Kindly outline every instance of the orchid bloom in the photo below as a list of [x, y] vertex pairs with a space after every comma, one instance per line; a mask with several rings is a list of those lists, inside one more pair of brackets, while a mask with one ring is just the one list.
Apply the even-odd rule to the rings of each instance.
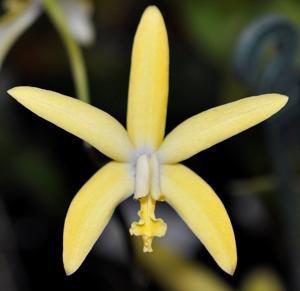
[[[7, 13], [0, 17], [0, 68], [6, 55], [11, 47], [15, 42], [31, 25], [39, 16], [43, 10], [43, 0], [3, 0], [4, 8], [7, 12]], [[94, 29], [91, 21], [92, 3], [86, 0], [60, 0], [58, 3], [63, 12], [68, 28], [76, 40], [83, 45], [87, 45], [93, 42], [95, 36]]]
[[165, 235], [167, 227], [163, 220], [155, 217], [155, 206], [158, 201], [165, 201], [173, 207], [203, 244], [221, 268], [229, 274], [233, 274], [236, 267], [237, 259], [235, 238], [230, 220], [222, 203], [213, 190], [206, 182], [190, 169], [178, 163], [266, 119], [282, 108], [289, 98], [278, 94], [268, 94], [247, 98], [210, 109], [189, 118], [174, 129], [164, 138], [168, 92], [169, 54], [167, 33], [162, 15], [156, 6], [150, 6], [145, 11], [141, 19], [134, 39], [130, 77], [127, 118], [127, 130], [115, 119], [107, 113], [81, 101], [51, 91], [30, 87], [16, 87], [8, 91], [17, 101], [38, 115], [84, 140], [113, 160], [100, 169], [79, 191], [71, 203], [65, 221], [63, 243], [63, 258], [65, 270], [68, 275], [76, 271], [82, 263], [107, 224], [118, 204], [133, 194], [134, 199], [140, 201], [139, 221], [131, 223], [130, 234], [143, 237], [143, 252], [152, 252], [151, 244], [154, 237], [161, 237]]

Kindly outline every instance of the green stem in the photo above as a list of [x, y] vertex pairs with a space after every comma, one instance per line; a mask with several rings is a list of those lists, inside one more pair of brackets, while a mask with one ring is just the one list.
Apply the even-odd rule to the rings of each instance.
[[79, 46], [77, 44], [66, 23], [64, 14], [60, 6], [56, 0], [45, 0], [43, 1], [45, 9], [56, 28], [60, 35], [68, 52], [69, 59], [71, 64], [72, 73], [76, 89], [77, 98], [87, 103], [90, 103], [89, 93], [88, 86], [88, 81], [86, 68], [82, 53]]

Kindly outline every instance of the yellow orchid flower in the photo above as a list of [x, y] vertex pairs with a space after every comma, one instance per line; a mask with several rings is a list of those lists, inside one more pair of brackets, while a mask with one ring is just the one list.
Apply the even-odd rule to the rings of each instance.
[[157, 201], [165, 201], [173, 207], [201, 241], [220, 267], [229, 274], [233, 274], [237, 264], [236, 244], [230, 220], [222, 203], [209, 185], [190, 169], [178, 163], [266, 119], [282, 108], [289, 98], [278, 94], [267, 94], [243, 99], [208, 110], [189, 118], [178, 126], [164, 138], [168, 91], [169, 53], [167, 33], [162, 15], [156, 6], [150, 6], [145, 11], [138, 26], [133, 45], [129, 90], [127, 120], [127, 130], [116, 120], [105, 112], [81, 101], [51, 91], [30, 87], [16, 87], [8, 91], [16, 100], [38, 115], [84, 140], [107, 156], [114, 160], [103, 167], [80, 189], [70, 205], [64, 225], [63, 254], [64, 267], [68, 275], [76, 271], [82, 263], [110, 219], [116, 206], [131, 195], [140, 202], [139, 221], [131, 224], [130, 234], [142, 237], [144, 244], [144, 252], [152, 252], [151, 243], [154, 237], [160, 237], [165, 234], [167, 227], [163, 220], [155, 217], [155, 206]]

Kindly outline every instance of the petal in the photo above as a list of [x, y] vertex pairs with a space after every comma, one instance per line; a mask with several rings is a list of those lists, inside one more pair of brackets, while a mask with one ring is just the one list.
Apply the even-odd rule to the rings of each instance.
[[17, 39], [35, 20], [39, 15], [41, 11], [40, 5], [35, 1], [29, 1], [29, 5], [24, 5], [20, 4], [12, 11], [9, 12], [0, 18], [0, 24], [0, 68], [6, 55], [11, 47]]
[[77, 41], [84, 45], [90, 45], [94, 42], [95, 38], [95, 29], [92, 20], [93, 4], [91, 1], [83, 0], [60, 0], [59, 3], [64, 13], [65, 18], [69, 28], [71, 32]]
[[134, 182], [132, 177], [129, 172], [128, 164], [124, 164], [115, 162], [110, 162], [102, 168], [82, 187], [73, 200], [69, 208], [66, 218], [64, 227], [63, 250], [63, 258], [65, 270], [68, 275], [74, 273], [79, 267], [102, 232], [111, 217], [116, 206], [123, 200], [132, 194]]
[[24, 106], [41, 117], [49, 121], [71, 133], [84, 140], [109, 157], [119, 161], [127, 161], [131, 155], [133, 149], [125, 129], [120, 123], [107, 113], [97, 108], [78, 100], [52, 91], [31, 87], [15, 87], [7, 92]]
[[127, 125], [129, 135], [133, 142], [137, 146], [144, 146], [156, 149], [158, 148], [164, 136], [168, 91], [169, 57], [168, 39], [166, 29], [163, 18], [159, 10], [154, 6], [150, 6], [145, 11], [140, 22], [135, 36], [132, 53], [131, 68], [128, 100]]
[[192, 171], [183, 165], [162, 165], [161, 184], [161, 190], [167, 202], [174, 208], [195, 234], [201, 241], [220, 267], [229, 274], [233, 274], [235, 270], [237, 262], [237, 258], [235, 238], [229, 217], [222, 203], [210, 186]]
[[206, 149], [251, 127], [267, 119], [278, 111], [287, 103], [288, 97], [277, 94], [267, 94], [263, 95], [246, 98], [220, 106], [205, 111], [190, 118], [183, 122], [167, 135], [159, 150], [159, 155], [163, 163], [176, 163], [186, 159], [201, 151]]

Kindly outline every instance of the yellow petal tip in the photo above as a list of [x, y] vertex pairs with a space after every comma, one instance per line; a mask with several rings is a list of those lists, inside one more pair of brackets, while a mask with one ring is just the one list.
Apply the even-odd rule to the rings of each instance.
[[65, 241], [65, 235], [64, 233], [63, 253], [62, 259], [65, 272], [66, 275], [69, 276], [76, 272], [82, 264], [85, 259], [86, 255], [86, 253], [84, 253], [84, 250], [78, 249], [74, 249], [74, 245], [67, 244]]
[[237, 264], [237, 254], [235, 242], [234, 243], [233, 248], [231, 251], [227, 251], [224, 255], [217, 260], [214, 258], [216, 261], [218, 265], [223, 271], [229, 275], [233, 276], [236, 270]]
[[154, 6], [148, 6], [143, 13], [139, 26], [144, 28], [141, 30], [146, 30], [145, 27], [150, 27], [153, 33], [155, 30], [159, 30], [163, 28], [164, 31], [165, 29], [165, 25], [163, 17], [158, 7], [153, 5]]
[[284, 105], [285, 106], [288, 101], [289, 97], [288, 96], [275, 93], [271, 94], [266, 94], [269, 95], [274, 99], [274, 103], [275, 101], [280, 107], [281, 109]]
[[76, 272], [79, 268], [82, 263], [82, 261], [80, 258], [76, 258], [76, 257], [75, 253], [72, 253], [68, 252], [68, 249], [71, 249], [71, 246], [69, 247], [64, 246], [63, 249], [63, 264], [66, 276], [69, 276]]
[[37, 90], [43, 90], [41, 89], [29, 86], [17, 86], [8, 90], [7, 93], [12, 97], [18, 101], [25, 98], [33, 93]]
[[153, 5], [151, 5], [147, 7], [144, 12], [144, 16], [148, 16], [155, 19], [155, 17], [162, 17], [161, 13], [157, 6]]
[[73, 264], [69, 264], [64, 261], [64, 269], [67, 276], [69, 276], [76, 272], [78, 268], [78, 266], [76, 266]]
[[[261, 98], [260, 100], [262, 100], [262, 104], [263, 104], [264, 100], [268, 102], [268, 104], [264, 106], [267, 106], [268, 106], [270, 110], [269, 111], [271, 114], [268, 116], [270, 117], [274, 114], [280, 111], [287, 103], [289, 98], [287, 97], [289, 96], [279, 94], [277, 93], [268, 93], [270, 94], [265, 94], [257, 96], [257, 98]], [[269, 117], [265, 118], [266, 119]], [[258, 100], [260, 99], [256, 99]]]
[[65, 267], [64, 268], [66, 276], [68, 276], [72, 275], [75, 271], [72, 271], [68, 269]]
[[18, 87], [14, 87], [8, 90], [7, 93], [12, 97], [16, 99], [17, 99], [18, 96], [20, 92], [20, 89], [24, 88], [21, 86], [16, 86]]
[[237, 264], [237, 254], [235, 242], [232, 250], [225, 253], [222, 257], [217, 260], [216, 261], [218, 265], [223, 271], [229, 275], [233, 276], [236, 270]]
[[223, 269], [226, 273], [232, 276], [234, 275], [236, 268], [237, 264], [236, 263], [230, 266], [228, 267], [230, 268]]

